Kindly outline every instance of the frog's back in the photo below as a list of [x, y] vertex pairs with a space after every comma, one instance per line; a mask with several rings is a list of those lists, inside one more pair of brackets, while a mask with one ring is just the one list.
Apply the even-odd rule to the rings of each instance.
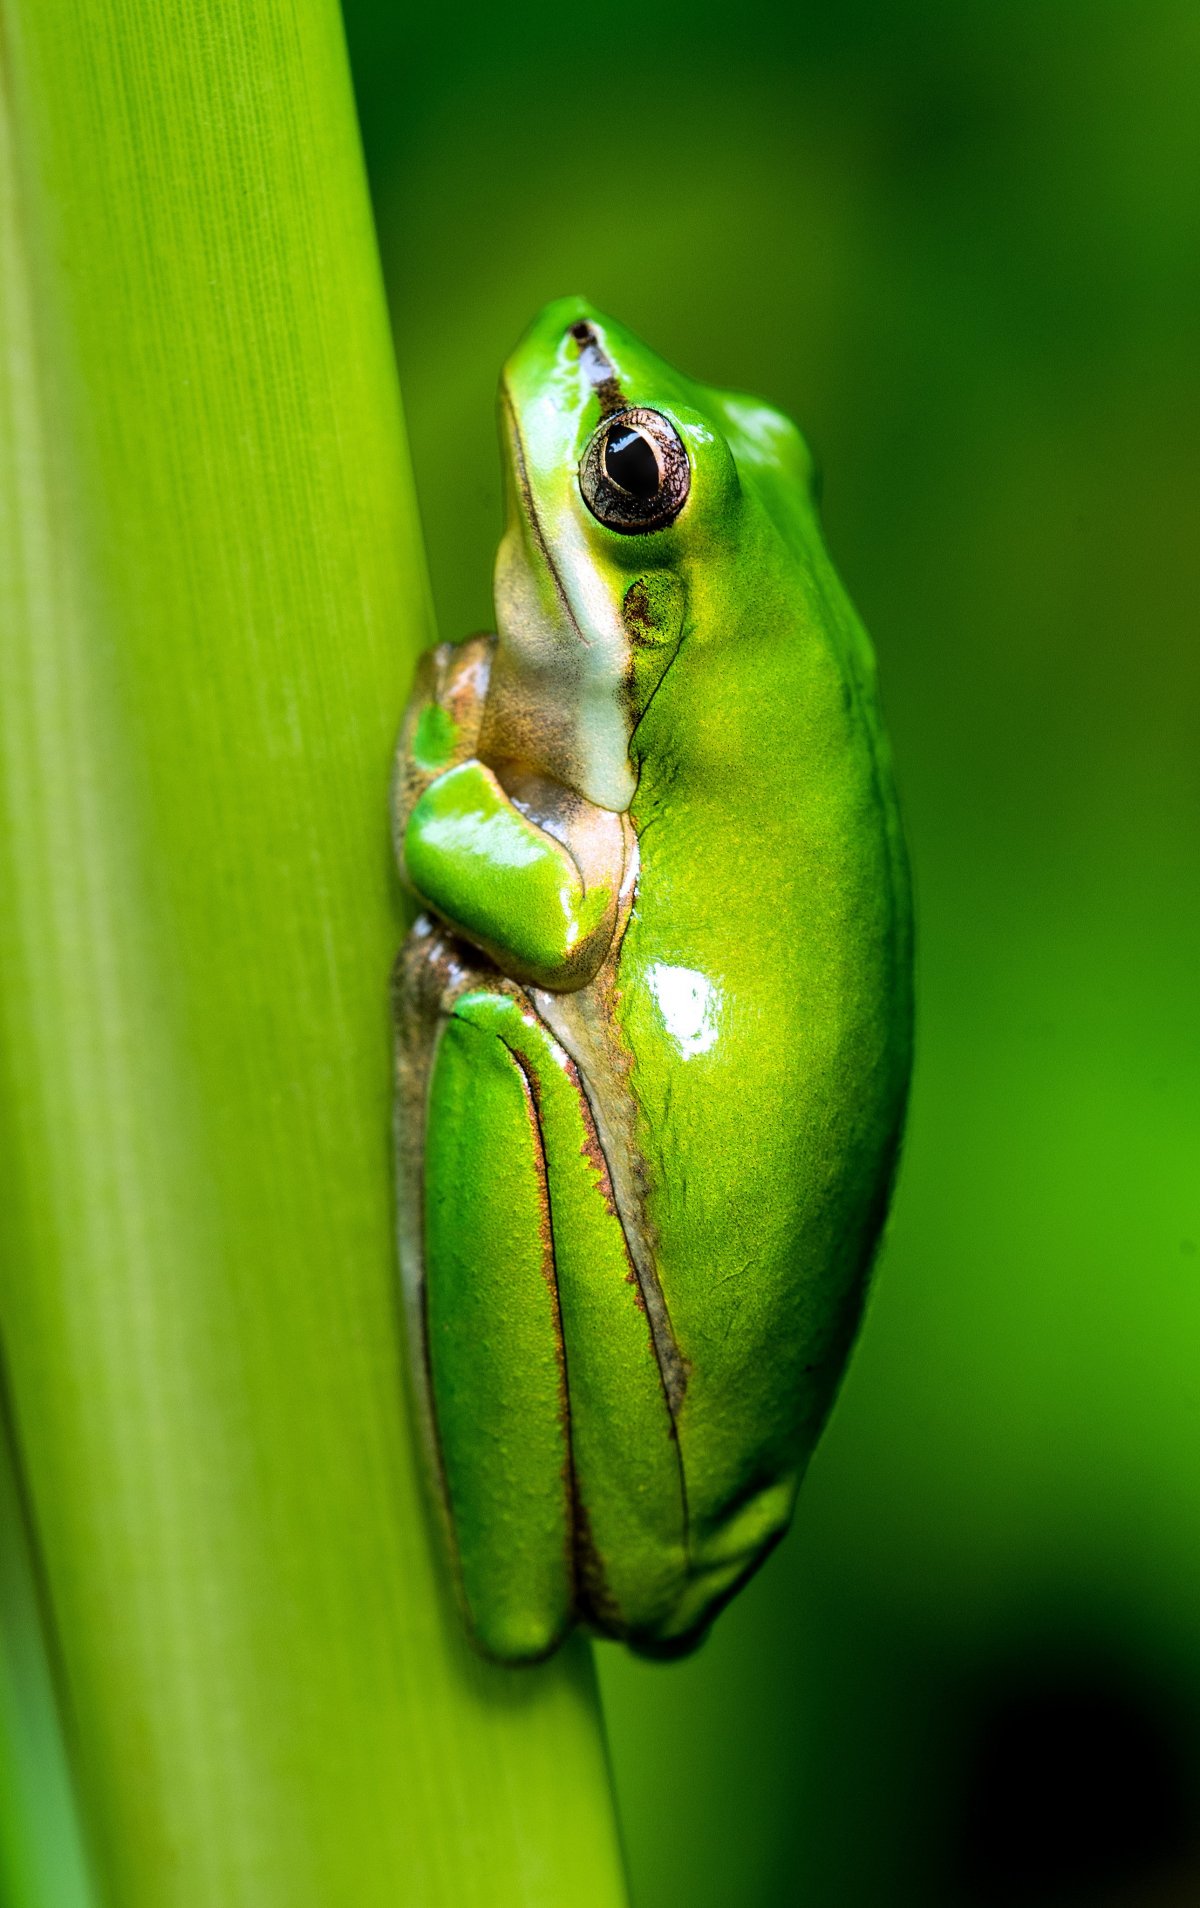
[[618, 958], [617, 1007], [643, 1173], [643, 1224], [686, 1384], [676, 1412], [697, 1565], [752, 1555], [786, 1521], [797, 1482], [825, 1415], [855, 1324], [895, 1162], [909, 1066], [911, 1006], [907, 877], [867, 641], [827, 559], [810, 508], [748, 511], [742, 601], [692, 600], [684, 640], [633, 738], [639, 781], [632, 811], [641, 861], [635, 904]]

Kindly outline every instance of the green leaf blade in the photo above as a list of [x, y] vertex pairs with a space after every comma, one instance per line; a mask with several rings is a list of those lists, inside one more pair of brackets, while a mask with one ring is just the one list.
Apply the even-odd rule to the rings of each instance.
[[129, 1908], [202, 1904], [617, 1903], [624, 1899], [590, 1664], [582, 1645], [532, 1675], [494, 1672], [470, 1656], [431, 1560], [406, 1418], [392, 1238], [387, 974], [403, 925], [390, 871], [386, 808], [389, 754], [414, 654], [431, 636], [423, 558], [337, 13], [330, 5], [84, 6], [81, 0], [2, 0], [6, 287], [0, 312], [0, 831], [1, 1126], [12, 1193], [0, 1216], [0, 1320], [19, 1454], [40, 1548], [86, 1818], [105, 1895]]

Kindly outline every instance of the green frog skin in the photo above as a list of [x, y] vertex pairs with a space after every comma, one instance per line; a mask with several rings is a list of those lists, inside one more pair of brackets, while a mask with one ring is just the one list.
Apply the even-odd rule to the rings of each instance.
[[869, 644], [823, 548], [811, 459], [795, 426], [765, 403], [693, 384], [578, 298], [545, 310], [504, 369], [499, 400], [508, 512], [495, 573], [496, 635], [442, 646], [424, 658], [402, 731], [393, 799], [400, 870], [422, 909], [395, 971], [400, 1254], [420, 1412], [468, 1625], [484, 1653], [510, 1664], [545, 1658], [577, 1621], [653, 1655], [689, 1649], [783, 1533], [855, 1333], [895, 1167], [910, 1065], [911, 964], [909, 887]]

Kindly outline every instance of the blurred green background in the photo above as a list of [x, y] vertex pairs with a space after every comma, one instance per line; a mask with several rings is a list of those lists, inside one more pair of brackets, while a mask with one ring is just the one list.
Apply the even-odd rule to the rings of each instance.
[[1200, 1903], [1200, 667], [1200, 13], [1192, 0], [1039, 4], [657, 5], [402, 8], [392, 0], [347, 0], [347, 18], [442, 634], [487, 627], [500, 491], [491, 402], [500, 360], [546, 298], [581, 289], [694, 376], [767, 394], [803, 422], [825, 467], [829, 542], [876, 639], [916, 871], [919, 918], [919, 1061], [900, 1193], [865, 1332], [790, 1538], [692, 1661], [665, 1668], [598, 1651], [624, 1828], [638, 1908], [924, 1903]]

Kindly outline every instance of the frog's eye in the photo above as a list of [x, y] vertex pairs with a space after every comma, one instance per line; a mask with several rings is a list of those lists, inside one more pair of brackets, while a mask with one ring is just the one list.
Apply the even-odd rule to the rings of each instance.
[[671, 524], [681, 511], [689, 493], [691, 476], [687, 453], [677, 431], [665, 416], [649, 408], [631, 407], [607, 416], [590, 439], [579, 467], [579, 487], [590, 512], [604, 525], [626, 534], [642, 534]]

